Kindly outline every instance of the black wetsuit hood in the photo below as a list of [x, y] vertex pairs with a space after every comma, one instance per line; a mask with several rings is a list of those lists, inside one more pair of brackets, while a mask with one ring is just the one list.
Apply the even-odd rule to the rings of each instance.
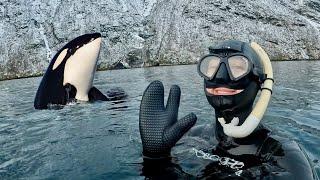
[[[206, 97], [209, 103], [215, 110], [216, 115], [216, 119], [219, 117], [223, 117], [228, 124], [234, 117], [239, 117], [239, 126], [243, 123], [252, 110], [253, 103], [258, 92], [261, 87], [261, 83], [264, 77], [262, 66], [260, 60], [258, 56], [248, 43], [243, 42], [234, 40], [229, 41], [225, 41], [214, 46], [209, 47], [210, 54], [216, 54], [222, 56], [231, 56], [229, 55], [240, 53], [246, 56], [252, 65], [251, 71], [247, 75], [236, 81], [231, 80], [229, 75], [225, 64], [221, 64], [215, 75], [215, 77], [211, 80], [204, 79], [204, 89]], [[215, 88], [217, 87], [224, 87], [234, 89], [243, 89], [243, 91], [235, 95], [213, 95], [207, 92], [205, 88]], [[218, 140], [222, 140], [224, 135], [223, 130], [221, 126], [217, 120], [217, 124], [216, 131], [216, 136]]]

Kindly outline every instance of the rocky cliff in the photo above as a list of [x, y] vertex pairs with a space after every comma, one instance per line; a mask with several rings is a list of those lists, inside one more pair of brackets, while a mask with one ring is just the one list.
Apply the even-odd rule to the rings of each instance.
[[185, 0], [93, 0], [89, 1], [77, 0], [1, 0], [0, 8], [0, 79], [5, 79], [30, 76], [42, 74], [46, 69], [51, 58], [59, 48], [72, 39], [84, 33], [97, 32], [102, 33], [104, 39], [98, 69], [104, 69], [137, 67], [164, 64], [183, 64], [196, 62], [199, 57], [207, 52], [207, 47], [218, 41], [228, 39], [236, 39], [246, 41], [256, 41], [262, 45], [273, 59], [320, 59], [320, 0], [199, 0], [195, 1]]

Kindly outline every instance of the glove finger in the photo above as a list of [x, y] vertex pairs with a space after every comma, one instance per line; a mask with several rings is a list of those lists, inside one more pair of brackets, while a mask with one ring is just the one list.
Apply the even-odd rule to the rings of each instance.
[[192, 127], [193, 127], [197, 120], [197, 118], [195, 114], [193, 113], [191, 113], [189, 114], [178, 121], [174, 124], [166, 131], [164, 135], [164, 139], [171, 147], [175, 145], [178, 140]]
[[153, 82], [149, 84], [149, 85], [144, 92], [141, 102], [140, 109], [140, 113], [142, 112], [146, 113], [151, 112], [158, 112], [162, 110], [164, 110], [164, 89], [163, 84], [159, 81], [153, 81]]
[[167, 103], [166, 108], [166, 110], [169, 116], [170, 122], [169, 126], [170, 125], [174, 124], [177, 120], [178, 115], [178, 111], [180, 102], [181, 91], [179, 86], [175, 85], [174, 85], [170, 88], [170, 92], [169, 94]]

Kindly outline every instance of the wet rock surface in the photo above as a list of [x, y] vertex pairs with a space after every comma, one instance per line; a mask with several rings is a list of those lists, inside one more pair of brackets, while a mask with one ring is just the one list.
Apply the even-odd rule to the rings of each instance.
[[178, 0], [121, 0], [101, 1], [95, 0], [88, 2], [78, 0], [72, 1], [52, 0], [48, 1], [42, 0], [29, 1], [25, 0], [2, 0], [0, 6], [0, 79], [6, 79], [39, 75], [45, 71], [52, 57], [59, 48], [72, 39], [84, 33], [98, 32], [102, 33], [103, 41], [98, 67], [100, 69], [127, 68], [159, 65], [164, 64], [182, 64], [195, 63], [200, 56], [207, 52], [207, 47], [218, 41], [229, 39], [236, 39], [244, 41], [256, 41], [264, 47], [272, 59], [276, 60], [287, 59], [291, 60], [298, 59], [320, 59], [320, 2], [316, 0], [257, 0], [200, 0], [196, 1]]

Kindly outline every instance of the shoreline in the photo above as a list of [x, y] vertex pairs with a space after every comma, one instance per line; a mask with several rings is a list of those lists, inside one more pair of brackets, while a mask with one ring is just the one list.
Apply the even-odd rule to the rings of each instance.
[[[128, 69], [145, 68], [159, 67], [170, 66], [190, 65], [192, 65], [197, 64], [195, 63], [191, 62], [189, 63], [169, 64], [167, 63], [155, 65], [149, 65], [141, 67], [120, 68], [114, 68], [102, 67], [97, 69], [97, 71], [102, 71], [117, 70]], [[7, 81], [11, 80], [20, 79], [30, 78], [39, 77], [44, 75], [45, 71], [42, 73], [36, 73], [28, 75], [23, 75], [19, 76], [19, 75], [15, 77], [8, 77], [4, 78], [0, 77], [0, 81]], [[320, 61], [320, 59], [290, 59], [292, 60], [286, 59], [277, 60], [279, 59], [274, 59], [270, 61], [273, 62], [278, 62], [299, 61]]]

